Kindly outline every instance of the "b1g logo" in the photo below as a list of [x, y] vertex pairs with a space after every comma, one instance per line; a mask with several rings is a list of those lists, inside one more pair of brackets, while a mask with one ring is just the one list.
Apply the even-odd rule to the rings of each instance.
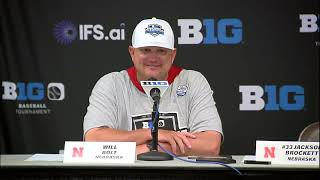
[[239, 111], [259, 111], [263, 109], [267, 111], [277, 111], [281, 110], [290, 111], [297, 111], [303, 109], [305, 104], [304, 93], [304, 88], [298, 85], [285, 85], [278, 88], [274, 85], [267, 85], [263, 87], [259, 86], [245, 86], [241, 85], [243, 86], [239, 86], [239, 92], [242, 93], [242, 101], [239, 107]]
[[320, 19], [318, 14], [318, 18], [315, 14], [300, 14], [299, 17], [301, 21], [301, 26], [299, 30], [301, 32], [306, 33], [319, 32], [319, 23]]
[[168, 86], [168, 82], [166, 81], [141, 81], [141, 85], [144, 86]]
[[[142, 128], [145, 129], [152, 128], [152, 126], [153, 126], [151, 121], [144, 121], [146, 122], [142, 122]], [[165, 124], [164, 120], [159, 120], [158, 123], [158, 127], [160, 127], [160, 128], [165, 126]]]
[[[28, 100], [39, 101], [44, 99], [45, 95], [45, 91], [44, 84], [39, 82], [31, 82], [27, 83], [21, 82], [15, 83], [7, 81], [3, 81], [2, 84], [3, 90], [2, 99], [5, 100], [15, 100], [24, 101]], [[47, 86], [47, 96], [49, 100], [63, 100], [65, 97], [65, 88], [63, 84], [61, 83], [49, 83]]]
[[[239, 44], [242, 40], [243, 34], [242, 27], [242, 23], [240, 19], [232, 18], [227, 18], [218, 20], [212, 19], [203, 19], [202, 23], [199, 19], [178, 19], [178, 24], [181, 28], [181, 35], [178, 39], [178, 44], [200, 44], [201, 42], [204, 44]], [[201, 31], [202, 28], [204, 28], [204, 35]]]

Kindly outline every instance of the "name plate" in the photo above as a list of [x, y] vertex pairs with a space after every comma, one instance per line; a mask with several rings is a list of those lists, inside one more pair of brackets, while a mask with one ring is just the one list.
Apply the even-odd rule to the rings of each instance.
[[319, 166], [319, 142], [307, 142], [287, 141], [256, 141], [256, 161], [271, 161], [272, 164], [284, 164], [315, 165]]
[[64, 149], [64, 158], [63, 163], [78, 163], [82, 162], [89, 163], [134, 163], [136, 159], [136, 142], [94, 142], [72, 141], [66, 141]]

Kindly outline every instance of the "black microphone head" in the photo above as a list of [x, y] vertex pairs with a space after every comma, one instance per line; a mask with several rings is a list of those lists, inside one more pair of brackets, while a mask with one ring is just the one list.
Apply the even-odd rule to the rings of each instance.
[[160, 90], [157, 88], [152, 88], [150, 91], [150, 95], [153, 100], [157, 102], [161, 101], [160, 100]]
[[[159, 103], [160, 99], [160, 89], [155, 87], [150, 90], [150, 95], [152, 99], [158, 103]], [[158, 81], [156, 78], [152, 77], [147, 80], [149, 81]]]

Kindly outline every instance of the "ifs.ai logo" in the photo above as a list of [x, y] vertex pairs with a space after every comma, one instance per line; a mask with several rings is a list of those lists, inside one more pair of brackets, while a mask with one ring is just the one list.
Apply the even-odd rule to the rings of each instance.
[[119, 28], [107, 29], [102, 25], [100, 24], [79, 24], [77, 25], [70, 21], [64, 20], [59, 22], [54, 25], [53, 32], [54, 36], [58, 43], [65, 45], [69, 45], [70, 44], [75, 40], [79, 40], [83, 41], [90, 40], [125, 40], [125, 24], [121, 23]]
[[77, 38], [78, 34], [77, 28], [76, 27], [72, 22], [68, 21], [62, 21], [56, 24], [55, 25], [53, 32], [54, 32], [54, 36], [58, 42], [58, 43], [66, 45], [71, 43]]
[[243, 36], [243, 29], [242, 20], [235, 18], [225, 18], [223, 19], [205, 19], [201, 20], [197, 19], [178, 19], [178, 25], [181, 29], [180, 37], [178, 37], [178, 44], [234, 44], [238, 44], [242, 42]]
[[38, 82], [18, 82], [16, 83], [8, 81], [3, 81], [2, 84], [3, 89], [2, 100], [5, 101], [18, 101], [18, 106], [16, 110], [16, 114], [50, 114], [51, 110], [45, 102], [47, 99], [51, 101], [61, 101], [65, 99], [65, 87], [63, 83], [53, 82], [49, 83], [46, 87], [44, 83]]
[[264, 109], [266, 111], [277, 111], [281, 110], [286, 111], [298, 111], [303, 109], [305, 105], [304, 87], [297, 85], [285, 85], [278, 87], [275, 85], [267, 85], [263, 87], [256, 85], [239, 85], [239, 91], [242, 95], [242, 101], [239, 106], [239, 111], [260, 111]]

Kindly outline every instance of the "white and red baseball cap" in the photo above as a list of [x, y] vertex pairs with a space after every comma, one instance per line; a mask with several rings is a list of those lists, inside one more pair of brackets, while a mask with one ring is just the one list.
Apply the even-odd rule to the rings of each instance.
[[132, 39], [132, 45], [134, 48], [138, 48], [142, 47], [151, 46], [161, 47], [170, 49], [174, 49], [174, 35], [171, 27], [168, 22], [165, 21], [160, 19], [153, 18], [151, 19], [147, 19], [143, 20], [138, 24], [137, 25], [133, 32]]

